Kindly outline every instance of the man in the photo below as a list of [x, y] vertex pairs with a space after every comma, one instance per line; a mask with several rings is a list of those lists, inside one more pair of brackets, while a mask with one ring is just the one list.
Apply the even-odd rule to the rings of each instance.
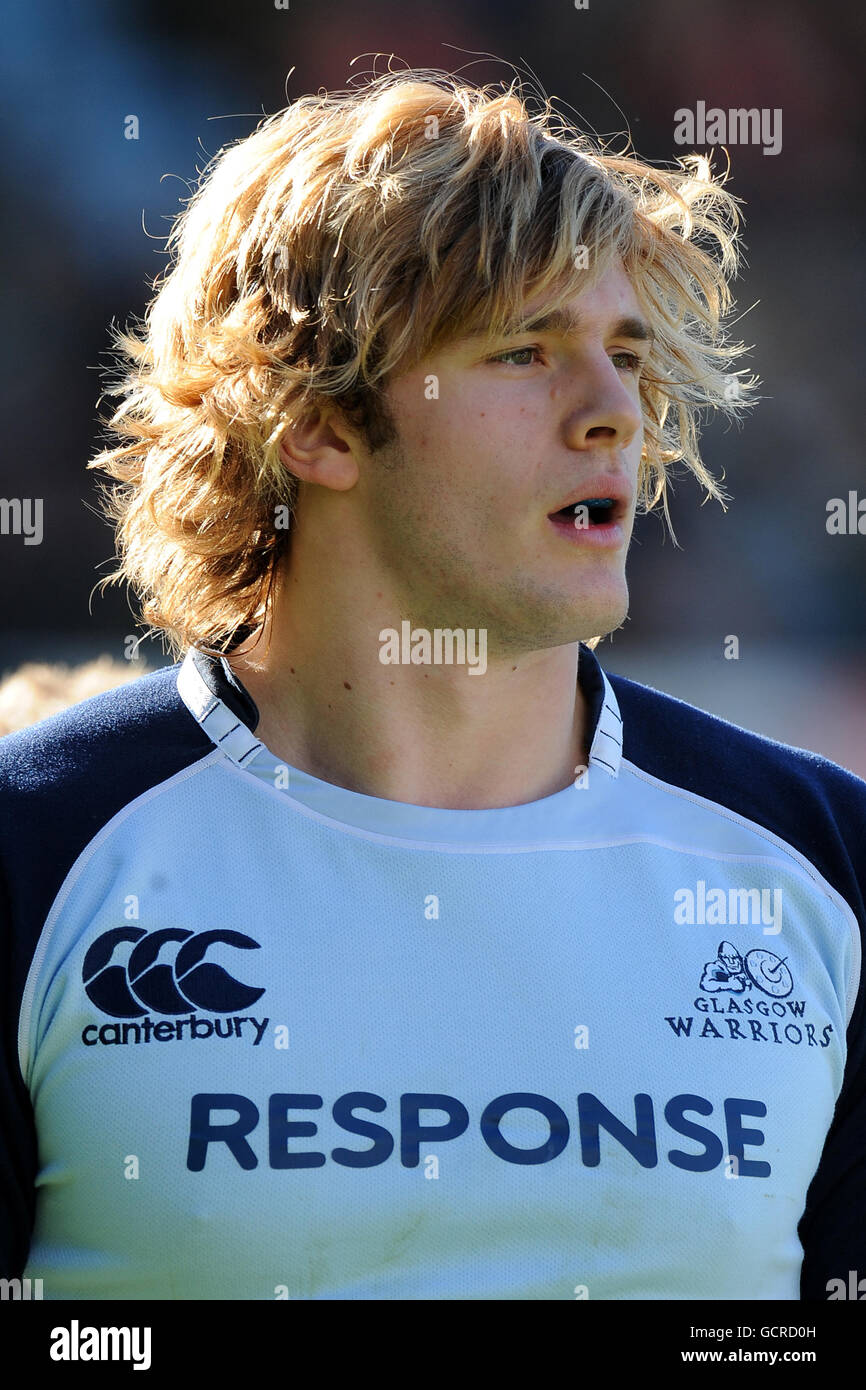
[[173, 232], [178, 257], [151, 309], [143, 338], [122, 337], [131, 365], [113, 426], [126, 442], [93, 461], [112, 475], [123, 575], [183, 661], [4, 741], [7, 1027], [3, 1084], [4, 1265], [44, 1284], [44, 1297], [482, 1299], [827, 1298], [832, 1280], [865, 1263], [859, 1154], [866, 1116], [861, 949], [866, 786], [833, 763], [754, 735], [602, 669], [593, 648], [627, 616], [626, 552], [637, 508], [664, 500], [667, 463], [678, 457], [719, 497], [697, 454], [696, 410], [738, 408], [722, 321], [736, 259], [731, 200], [700, 159], [668, 173], [606, 155], [515, 96], [471, 88], [443, 74], [408, 72], [296, 104], [220, 157]]

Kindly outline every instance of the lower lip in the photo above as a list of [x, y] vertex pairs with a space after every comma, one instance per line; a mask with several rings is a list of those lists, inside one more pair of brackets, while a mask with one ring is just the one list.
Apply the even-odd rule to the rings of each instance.
[[624, 541], [624, 530], [618, 522], [613, 522], [576, 528], [573, 521], [548, 517], [548, 522], [558, 534], [573, 544], [592, 548], [613, 549], [620, 548]]

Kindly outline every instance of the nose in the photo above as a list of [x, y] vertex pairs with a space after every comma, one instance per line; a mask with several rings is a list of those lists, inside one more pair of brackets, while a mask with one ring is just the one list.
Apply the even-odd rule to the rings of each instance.
[[566, 424], [566, 439], [570, 447], [579, 449], [592, 446], [627, 447], [641, 430], [643, 422], [640, 400], [634, 388], [630, 389], [622, 373], [607, 354], [602, 352], [590, 362], [585, 359], [570, 392], [571, 407]]

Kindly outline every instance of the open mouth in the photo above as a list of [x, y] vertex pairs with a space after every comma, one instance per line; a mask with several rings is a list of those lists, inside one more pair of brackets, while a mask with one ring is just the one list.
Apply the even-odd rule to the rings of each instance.
[[571, 525], [578, 529], [607, 525], [618, 520], [622, 510], [621, 504], [615, 499], [590, 497], [575, 503], [571, 503], [549, 515], [554, 521]]

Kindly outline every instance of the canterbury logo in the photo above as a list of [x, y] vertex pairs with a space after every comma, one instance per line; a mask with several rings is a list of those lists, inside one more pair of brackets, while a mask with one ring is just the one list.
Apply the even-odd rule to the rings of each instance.
[[[266, 991], [240, 983], [221, 966], [205, 959], [208, 949], [216, 943], [246, 950], [260, 948], [260, 944], [247, 935], [231, 930], [208, 930], [197, 933], [183, 929], [162, 929], [147, 933], [142, 927], [124, 926], [107, 931], [90, 946], [84, 959], [82, 976], [87, 996], [103, 1012], [118, 1018], [136, 1018], [152, 1012], [170, 1015], [187, 1013], [196, 1008], [217, 1013], [230, 1013], [250, 1007]], [[135, 943], [126, 965], [111, 963], [120, 943]], [[181, 943], [173, 962], [159, 960], [162, 949], [167, 943]]]

